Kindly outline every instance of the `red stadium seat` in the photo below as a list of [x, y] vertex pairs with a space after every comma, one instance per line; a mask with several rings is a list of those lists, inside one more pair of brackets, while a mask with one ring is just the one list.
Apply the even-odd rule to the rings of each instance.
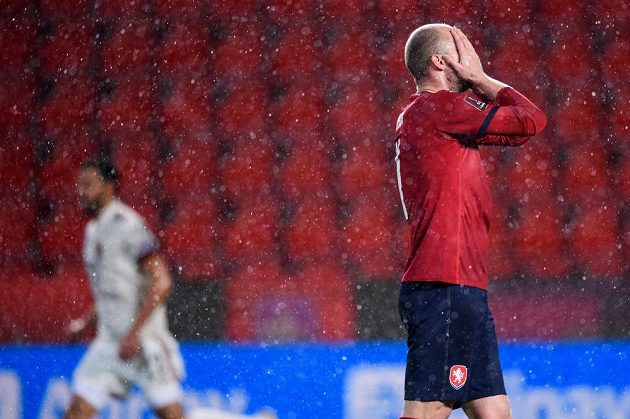
[[[33, 241], [35, 237], [36, 221], [35, 203], [27, 197], [18, 201], [15, 196], [9, 197], [3, 197], [0, 201], [2, 208], [3, 214], [0, 218], [0, 248], [2, 248], [0, 255], [0, 265], [3, 269], [13, 267], [25, 267], [29, 262], [29, 256], [32, 251]], [[22, 198], [26, 194], [22, 193]]]
[[520, 33], [514, 34], [505, 33], [500, 35], [501, 39], [500, 46], [487, 57], [480, 51], [482, 57], [483, 63], [489, 62], [488, 71], [492, 74], [499, 74], [516, 82], [518, 81], [525, 85], [530, 84], [534, 85], [537, 76], [536, 69], [536, 52], [531, 37], [533, 35]]
[[293, 25], [297, 22], [308, 25], [313, 19], [314, 10], [313, 3], [308, 0], [271, 0], [265, 2], [265, 8], [269, 17], [273, 22], [283, 24]]
[[78, 21], [89, 14], [93, 2], [88, 0], [43, 0], [40, 2], [39, 13], [43, 16], [54, 21]]
[[367, 84], [347, 85], [345, 91], [335, 103], [335, 107], [331, 108], [328, 117], [329, 122], [337, 134], [343, 137], [373, 135], [376, 128], [380, 113], [376, 102], [376, 95], [373, 90], [371, 81], [367, 81]]
[[267, 194], [252, 195], [241, 202], [236, 210], [233, 221], [225, 227], [225, 250], [230, 259], [236, 261], [241, 265], [252, 263], [274, 253], [274, 248], [277, 242], [279, 214], [275, 198]]
[[162, 106], [164, 120], [162, 125], [164, 133], [171, 137], [178, 138], [176, 137], [189, 136], [200, 137], [207, 136], [210, 128], [210, 116], [212, 113], [210, 108], [207, 87], [208, 80], [204, 77], [199, 77], [189, 76], [175, 80], [169, 95], [163, 99]]
[[41, 126], [44, 135], [53, 137], [74, 136], [79, 132], [83, 132], [87, 127], [94, 116], [95, 94], [95, 90], [91, 80], [87, 79], [77, 78], [70, 80], [58, 83], [44, 102], [41, 109]]
[[607, 132], [612, 138], [625, 146], [628, 144], [626, 140], [630, 135], [630, 114], [625, 110], [630, 102], [630, 87], [627, 83], [623, 83], [615, 86], [613, 92], [614, 103], [612, 111], [607, 111], [605, 119]]
[[349, 284], [342, 271], [334, 266], [324, 267], [319, 266], [309, 267], [291, 276], [285, 273], [274, 263], [265, 263], [260, 266], [249, 266], [234, 274], [226, 283], [228, 300], [233, 303], [228, 306], [227, 325], [228, 340], [239, 341], [264, 340], [278, 341], [307, 340], [317, 339], [324, 340], [350, 339], [354, 337], [356, 321]]
[[620, 162], [617, 170], [615, 170], [615, 174], [612, 178], [612, 182], [615, 186], [619, 196], [623, 196], [630, 191], [630, 155], [625, 154]]
[[601, 200], [581, 206], [571, 224], [573, 228], [569, 235], [569, 241], [572, 247], [572, 253], [577, 261], [589, 276], [596, 278], [621, 278], [627, 265], [622, 258], [620, 233], [617, 220], [617, 208], [608, 201]]
[[246, 88], [241, 88], [232, 92], [225, 102], [218, 106], [218, 112], [217, 119], [219, 123], [219, 127], [224, 130], [227, 135], [234, 135], [240, 133], [244, 135], [249, 135], [250, 131], [256, 133], [263, 129], [268, 119], [268, 114], [266, 111], [266, 98], [263, 92]]
[[203, 15], [207, 10], [207, 2], [203, 0], [159, 0], [155, 5], [154, 12], [159, 18], [169, 20], [180, 20], [183, 18], [191, 18]]
[[563, 179], [562, 187], [562, 194], [572, 200], [579, 203], [588, 198], [600, 199], [609, 195], [609, 191], [608, 176], [609, 172], [608, 163], [608, 156], [605, 151], [598, 147], [588, 148], [583, 146], [570, 151]]
[[265, 293], [276, 293], [286, 287], [286, 275], [282, 270], [278, 261], [273, 259], [265, 259], [257, 263], [244, 266], [232, 274], [226, 279], [226, 300], [231, 303], [227, 305], [226, 332], [228, 340], [235, 341], [242, 341], [260, 338], [260, 329], [254, 321], [254, 317], [258, 314], [253, 308], [257, 305], [258, 299]]
[[1, 5], [3, 11], [3, 15], [13, 17], [26, 15], [34, 12], [33, 7], [32, 1], [28, 0], [2, 0]]
[[538, 199], [537, 201], [523, 205], [517, 232], [513, 246], [517, 250], [517, 256], [525, 270], [537, 279], [549, 279], [558, 280], [565, 276], [570, 270], [566, 258], [565, 246], [562, 239], [563, 230], [562, 215], [555, 201]]
[[268, 140], [254, 140], [242, 138], [236, 140], [234, 154], [224, 160], [221, 169], [221, 176], [227, 192], [234, 198], [238, 200], [246, 199], [247, 196], [254, 192], [258, 193], [270, 190], [272, 179], [272, 168], [274, 157], [273, 148]]
[[322, 264], [317, 263], [306, 266], [297, 273], [294, 285], [306, 295], [313, 295], [319, 315], [319, 327], [315, 337], [320, 340], [346, 340], [355, 338], [356, 324], [356, 314], [351, 284], [341, 268], [332, 263]]
[[44, 261], [58, 265], [68, 263], [79, 263], [82, 258], [82, 246], [85, 226], [87, 222], [87, 218], [83, 214], [77, 200], [68, 199], [52, 202], [52, 212], [49, 219], [40, 225], [39, 235], [42, 251], [42, 256]]
[[313, 138], [313, 142], [305, 141], [296, 142], [292, 148], [289, 155], [280, 170], [279, 183], [280, 190], [283, 195], [296, 198], [310, 196], [315, 192], [322, 190], [329, 184], [329, 152], [331, 151], [324, 148]]
[[40, 51], [40, 67], [43, 75], [49, 77], [60, 77], [66, 79], [70, 79], [78, 75], [83, 75], [87, 73], [91, 62], [91, 57], [93, 45], [95, 38], [94, 33], [94, 29], [84, 23], [63, 23], [65, 24], [53, 25], [53, 34], [43, 42]]
[[410, 2], [407, 0], [382, 0], [378, 2], [378, 14], [383, 17], [384, 22], [390, 23], [395, 26], [402, 26], [405, 32], [409, 31], [408, 36], [415, 27], [412, 21], [414, 17], [425, 16], [428, 8], [420, 2]]
[[569, 0], [561, 2], [546, 1], [541, 3], [539, 12], [541, 18], [549, 22], [565, 22], [565, 24], [572, 28], [580, 28], [585, 26], [588, 14], [584, 7], [583, 1], [575, 0]]
[[565, 33], [560, 35], [554, 40], [550, 49], [547, 54], [547, 74], [551, 79], [554, 84], [554, 89], [562, 88], [568, 91], [573, 91], [581, 87], [589, 86], [595, 72], [596, 68], [593, 61], [595, 54], [591, 46], [591, 39], [588, 37], [580, 36], [579, 33]]
[[322, 59], [320, 55], [322, 47], [321, 33], [316, 29], [308, 29], [312, 31], [306, 35], [298, 31], [292, 29], [286, 31], [282, 39], [272, 53], [273, 67], [273, 73], [281, 78], [290, 80], [294, 79], [298, 80], [302, 78], [305, 70], [312, 74], [322, 67]]
[[59, 267], [53, 276], [42, 277], [28, 271], [17, 272], [16, 280], [0, 281], [0, 304], [3, 308], [3, 315], [0, 321], [0, 341], [11, 342], [36, 342], [55, 343], [67, 342], [66, 329], [71, 320], [85, 314], [93, 302], [87, 275], [80, 264], [70, 264]]
[[148, 131], [148, 127], [155, 98], [153, 92], [154, 88], [150, 80], [143, 78], [136, 79], [118, 80], [114, 90], [107, 99], [103, 100], [100, 105], [99, 120], [102, 130], [106, 133], [112, 135], [120, 135], [124, 136], [132, 134], [144, 133]]
[[210, 49], [207, 30], [205, 25], [180, 22], [167, 25], [167, 31], [163, 43], [159, 46], [157, 54], [160, 71], [167, 74], [175, 74], [185, 78], [191, 74], [196, 74], [207, 71], [208, 61], [208, 57]]
[[488, 260], [488, 275], [491, 280], [498, 279], [508, 279], [514, 276], [518, 268], [516, 257], [513, 252], [514, 248], [514, 231], [515, 223], [513, 219], [509, 217], [508, 208], [505, 206], [496, 206], [493, 211], [490, 230], [490, 240]]
[[9, 135], [13, 131], [26, 131], [27, 126], [31, 116], [36, 85], [33, 80], [27, 78], [23, 79], [19, 79], [9, 73], [0, 73], [0, 82], [3, 87], [0, 91], [0, 126], [3, 126], [4, 135]]
[[30, 63], [35, 53], [36, 32], [36, 23], [32, 16], [18, 16], [14, 18], [7, 18], [4, 9], [3, 14], [4, 18], [0, 20], [0, 33], [2, 33], [2, 37], [0, 37], [0, 54], [3, 58], [3, 71], [10, 71], [22, 75], [22, 73]]
[[95, 12], [102, 18], [107, 21], [119, 19], [125, 20], [134, 19], [140, 19], [147, 16], [147, 14], [151, 9], [151, 2], [148, 0], [135, 0], [131, 2], [127, 0], [106, 0], [108, 1], [96, 2], [95, 5]]
[[16, 137], [10, 140], [4, 140], [0, 145], [0, 160], [2, 163], [0, 166], [0, 196], [19, 195], [27, 191], [32, 181], [35, 159], [32, 140], [25, 133], [19, 133]]
[[42, 166], [40, 177], [41, 195], [47, 199], [64, 199], [76, 196], [76, 183], [81, 163], [95, 155], [96, 148], [93, 140], [84, 136], [76, 136], [62, 139], [48, 145], [52, 148], [52, 152]]
[[548, 196], [552, 190], [555, 180], [552, 175], [555, 169], [554, 156], [550, 154], [549, 148], [538, 148], [537, 150], [527, 151], [524, 153], [520, 153], [513, 163], [509, 163], [505, 169], [505, 176], [504, 180], [507, 180], [507, 193], [517, 200], [525, 200], [529, 197], [533, 198], [541, 195]]
[[402, 270], [400, 255], [405, 252], [396, 247], [398, 243], [394, 238], [394, 227], [390, 218], [391, 210], [389, 203], [383, 200], [376, 199], [356, 205], [349, 218], [343, 230], [343, 247], [349, 260], [364, 279], [389, 279], [396, 278]]
[[165, 164], [163, 169], [164, 173], [163, 184], [166, 194], [172, 197], [192, 197], [197, 195], [206, 196], [209, 194], [210, 186], [215, 173], [215, 169], [217, 154], [216, 143], [211, 140], [206, 141], [193, 138], [185, 138], [178, 141], [176, 144], [177, 149], [173, 158]]
[[327, 16], [327, 17], [336, 22], [340, 22], [342, 23], [351, 21], [359, 23], [361, 21], [360, 17], [370, 13], [370, 10], [373, 6], [374, 2], [367, 2], [363, 0], [326, 0], [323, 2], [322, 9]]
[[113, 77], [120, 77], [140, 73], [146, 73], [149, 69], [152, 62], [151, 52], [153, 47], [154, 26], [148, 20], [142, 19], [135, 19], [131, 20], [122, 20], [112, 24], [107, 37], [104, 39], [101, 54], [103, 63], [102, 68], [105, 75]]
[[342, 32], [334, 44], [328, 60], [329, 71], [335, 79], [341, 80], [350, 79], [357, 76], [364, 76], [368, 74], [374, 66], [373, 61], [375, 46], [373, 35], [363, 27], [352, 30]]
[[236, 16], [243, 18], [252, 18], [251, 21], [256, 21], [255, 17], [258, 15], [258, 4], [255, 2], [222, 1], [212, 1], [210, 4], [210, 15], [215, 16], [221, 21], [230, 21]]
[[584, 92], [575, 92], [559, 105], [558, 113], [554, 118], [556, 125], [554, 142], [560, 142], [564, 144], [574, 144], [581, 141], [588, 141], [589, 139], [597, 136], [598, 122], [598, 115], [599, 109], [595, 98]]
[[345, 158], [341, 164], [339, 172], [339, 176], [336, 185], [341, 195], [345, 197], [364, 194], [374, 190], [382, 190], [386, 188], [388, 178], [395, 175], [393, 164], [387, 164], [383, 163], [384, 157], [379, 151], [369, 147], [356, 147], [355, 149], [347, 151]]
[[490, 299], [491, 310], [497, 326], [497, 334], [500, 341], [506, 341], [510, 339], [519, 339], [532, 341], [551, 340], [558, 340], [579, 337], [583, 339], [589, 337], [593, 338], [601, 336], [602, 315], [598, 300], [595, 296], [588, 292], [546, 292], [529, 292], [518, 294], [511, 292], [493, 295]]
[[203, 200], [183, 200], [179, 202], [174, 219], [165, 226], [163, 242], [167, 254], [176, 267], [178, 273], [188, 279], [202, 279], [216, 276], [219, 271], [219, 261], [216, 256], [217, 210], [211, 199]]
[[589, 5], [589, 9], [592, 10], [592, 14], [603, 22], [615, 22], [615, 27], [619, 29], [627, 28], [626, 24], [630, 19], [630, 8], [625, 0], [600, 0]]
[[155, 151], [156, 145], [152, 138], [127, 137], [114, 146], [113, 159], [121, 174], [121, 196], [125, 200], [130, 200], [136, 202], [144, 196], [148, 197], [150, 194], [150, 190], [156, 182], [156, 155]]
[[437, 22], [446, 22], [449, 24], [455, 25], [460, 28], [464, 32], [474, 45], [478, 45], [477, 41], [482, 38], [483, 33], [479, 28], [484, 26], [486, 23], [483, 11], [478, 2], [471, 0], [464, 0], [456, 3], [446, 2], [440, 2], [436, 4], [428, 10], [425, 16], [428, 21]]
[[529, 22], [532, 14], [532, 6], [530, 2], [526, 0], [518, 0], [512, 1], [508, 6], [506, 3], [499, 0], [491, 0], [485, 3], [487, 13], [493, 25], [496, 24], [501, 24], [510, 27], [521, 27]]
[[390, 41], [380, 51], [377, 60], [376, 70], [383, 81], [390, 83], [398, 84], [409, 81], [409, 94], [415, 93], [415, 86], [411, 87], [413, 83], [412, 77], [407, 68], [404, 61], [404, 48], [411, 31], [401, 29], [396, 31]]
[[291, 86], [287, 92], [280, 97], [270, 110], [276, 119], [276, 124], [282, 129], [286, 129], [290, 130], [294, 127], [296, 132], [316, 131], [324, 115], [324, 104], [320, 89], [311, 85], [301, 84], [296, 84]]
[[258, 67], [260, 63], [261, 50], [260, 41], [260, 34], [256, 27], [251, 25], [245, 25], [238, 29], [234, 29], [227, 33], [223, 42], [212, 51], [211, 57], [215, 75], [222, 77], [227, 77], [238, 82], [250, 77], [258, 71]]
[[624, 69], [627, 64], [627, 58], [630, 54], [630, 40], [621, 37], [621, 36], [609, 42], [600, 60], [602, 68], [603, 77], [605, 81], [610, 83], [617, 87], [623, 85], [626, 80], [627, 75], [624, 70]]
[[335, 249], [337, 234], [335, 215], [332, 204], [328, 198], [322, 198], [313, 193], [314, 198], [300, 200], [285, 235], [285, 239], [287, 243], [287, 249], [291, 259], [298, 262], [305, 261], [315, 261], [329, 258], [338, 253]]

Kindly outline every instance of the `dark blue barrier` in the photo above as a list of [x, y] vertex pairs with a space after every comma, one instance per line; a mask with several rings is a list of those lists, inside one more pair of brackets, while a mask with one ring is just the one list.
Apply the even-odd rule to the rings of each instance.
[[[181, 345], [188, 373], [185, 383], [187, 409], [192, 410], [201, 406], [216, 407], [236, 412], [254, 413], [266, 407], [273, 408], [281, 419], [332, 418], [361, 419], [397, 418], [401, 407], [405, 351], [404, 343], [397, 342], [338, 345], [306, 345], [248, 346], [197, 343]], [[630, 418], [630, 387], [628, 383], [630, 342], [584, 342], [579, 343], [527, 344], [502, 345], [501, 352], [508, 390], [511, 396], [515, 418]], [[70, 377], [85, 348], [77, 346], [21, 346], [0, 348], [0, 419], [59, 418], [70, 396]], [[138, 418], [151, 417], [140, 395], [135, 393], [125, 403], [112, 403], [102, 414], [103, 418]], [[463, 417], [460, 412], [451, 417]]]

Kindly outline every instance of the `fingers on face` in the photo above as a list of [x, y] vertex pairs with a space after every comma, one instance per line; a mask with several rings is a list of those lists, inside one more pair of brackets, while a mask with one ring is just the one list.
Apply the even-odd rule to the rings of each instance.
[[452, 31], [454, 39], [459, 40], [459, 44], [455, 43], [458, 45], [458, 49], [460, 53], [465, 50], [466, 52], [470, 52], [474, 51], [474, 48], [469, 40], [463, 32], [458, 27], [453, 27]]
[[456, 28], [452, 29], [451, 30], [451, 34], [453, 38], [455, 45], [455, 46], [460, 57], [460, 62], [462, 57], [462, 55], [465, 50], [465, 45], [462, 40], [461, 35], [457, 32]]
[[463, 32], [458, 27], [457, 29], [461, 35], [462, 39], [463, 39], [466, 46], [472, 51], [474, 51], [474, 48], [471, 42]]

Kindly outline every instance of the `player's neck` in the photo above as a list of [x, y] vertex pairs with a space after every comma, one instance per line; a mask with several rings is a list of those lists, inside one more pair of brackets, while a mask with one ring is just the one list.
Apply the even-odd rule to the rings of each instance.
[[440, 83], [421, 83], [416, 85], [417, 91], [417, 93], [433, 93], [437, 92], [441, 90], [449, 90], [447, 86], [443, 85]]
[[95, 214], [95, 218], [99, 217], [103, 214], [105, 210], [111, 203], [115, 198], [113, 195], [106, 195], [103, 199], [102, 205], [101, 206], [97, 213]]
[[417, 93], [433, 93], [442, 90], [449, 90], [448, 84], [444, 78], [436, 75], [434, 73], [430, 73], [425, 79], [416, 83]]

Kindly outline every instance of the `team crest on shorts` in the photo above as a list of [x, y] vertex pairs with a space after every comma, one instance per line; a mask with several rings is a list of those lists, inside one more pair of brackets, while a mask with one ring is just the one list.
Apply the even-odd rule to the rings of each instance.
[[452, 387], [456, 390], [458, 390], [463, 387], [466, 382], [467, 378], [467, 367], [462, 365], [453, 365], [450, 370], [449, 381]]

